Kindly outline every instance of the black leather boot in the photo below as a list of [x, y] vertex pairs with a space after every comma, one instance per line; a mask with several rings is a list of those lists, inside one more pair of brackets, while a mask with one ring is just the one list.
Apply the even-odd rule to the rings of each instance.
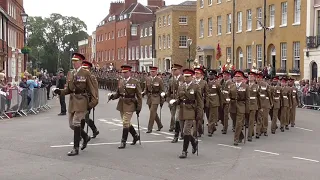
[[190, 135], [189, 137], [188, 135], [184, 137], [183, 148], [182, 154], [178, 157], [181, 159], [187, 158], [187, 152], [189, 144], [190, 139]]
[[140, 138], [140, 137], [135, 130], [135, 129], [132, 125], [129, 127], [129, 131], [133, 138], [133, 140], [131, 144], [129, 145], [135, 145], [138, 140], [139, 142]]
[[81, 137], [80, 135], [81, 129], [80, 125], [79, 127], [74, 127], [74, 145], [73, 149], [69, 152], [68, 151], [68, 156], [75, 156], [79, 154], [79, 146]]
[[81, 129], [84, 129], [85, 125], [85, 120], [83, 118], [81, 121]]
[[96, 137], [99, 133], [99, 131], [98, 131], [96, 126], [95, 125], [93, 120], [92, 119], [88, 119], [88, 124], [92, 131], [93, 131], [93, 136], [92, 134], [91, 138], [96, 138]]
[[177, 120], [175, 123], [175, 132], [174, 139], [170, 142], [173, 143], [177, 143], [178, 141], [179, 134], [180, 130], [180, 124]]
[[84, 150], [87, 146], [88, 143], [91, 139], [90, 135], [89, 137], [88, 135], [82, 128], [81, 130], [81, 136], [83, 140], [82, 147], [81, 145], [81, 150]]
[[120, 147], [119, 145], [118, 149], [124, 149], [126, 146], [126, 142], [128, 137], [129, 129], [130, 128], [123, 128], [122, 137]]
[[194, 137], [190, 135], [190, 137], [189, 137], [191, 142], [192, 148], [192, 154], [195, 154], [197, 152], [198, 148], [198, 143], [197, 139], [196, 141]]

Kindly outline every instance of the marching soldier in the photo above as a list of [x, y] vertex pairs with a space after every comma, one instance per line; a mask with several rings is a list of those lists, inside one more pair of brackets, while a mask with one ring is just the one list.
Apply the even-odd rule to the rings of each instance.
[[161, 109], [162, 108], [164, 101], [164, 88], [162, 79], [157, 76], [157, 72], [158, 68], [156, 67], [149, 67], [151, 76], [150, 77], [146, 79], [146, 85], [145, 90], [142, 94], [147, 94], [147, 104], [149, 107], [150, 113], [147, 133], [151, 133], [153, 128], [154, 121], [156, 121], [156, 122], [158, 126], [158, 130], [156, 131], [160, 131], [163, 127], [161, 120], [158, 115], [157, 111], [159, 104]]
[[292, 98], [291, 96], [292, 102], [292, 108], [290, 108], [290, 114], [289, 123], [291, 123], [291, 127], [294, 127], [295, 126], [296, 114], [296, 109], [299, 104], [298, 91], [298, 90], [294, 85], [294, 79], [292, 78], [290, 78], [289, 82], [289, 86], [290, 86], [292, 90], [291, 92]]
[[215, 70], [208, 70], [208, 75], [209, 75], [208, 79], [207, 88], [207, 93], [205, 99], [207, 99], [205, 106], [207, 107], [208, 111], [205, 113], [209, 114], [207, 115], [208, 119], [208, 136], [212, 138], [212, 134], [216, 131], [216, 124], [218, 121], [218, 115], [219, 113], [218, 108], [220, 107], [221, 97], [221, 86], [217, 79], [218, 78], [217, 73]]
[[176, 99], [173, 99], [168, 103], [173, 104], [177, 104], [180, 108], [180, 110], [184, 113], [179, 113], [180, 117], [180, 121], [183, 128], [184, 136], [183, 149], [182, 154], [178, 157], [181, 158], [186, 158], [187, 156], [187, 152], [190, 141], [192, 145], [192, 153], [195, 154], [197, 150], [198, 143], [195, 139], [191, 134], [194, 119], [195, 120], [201, 120], [202, 118], [203, 117], [199, 116], [203, 110], [203, 102], [199, 85], [198, 85], [192, 81], [193, 77], [192, 77], [195, 73], [194, 71], [189, 69], [188, 69], [183, 70], [183, 71], [185, 79], [185, 83], [178, 87], [178, 93]]
[[[204, 75], [204, 70], [200, 68], [194, 68], [195, 73], [195, 77], [194, 82], [200, 86], [201, 94], [201, 95], [204, 100], [203, 99], [205, 105], [206, 102], [207, 92], [208, 86], [207, 88], [207, 83], [204, 79], [203, 81]], [[204, 118], [203, 120], [204, 114], [204, 112], [208, 111], [205, 109], [204, 108], [198, 116], [203, 118], [199, 121], [194, 121], [194, 123], [193, 127], [196, 127], [198, 128], [197, 130], [194, 128], [193, 135], [193, 136], [197, 137], [195, 136], [201, 137], [201, 134], [204, 134], [204, 129], [202, 128], [202, 124], [204, 124]], [[198, 123], [198, 125], [194, 124], [197, 123]], [[198, 131], [198, 135], [197, 133]]]
[[234, 77], [235, 83], [231, 86], [230, 91], [230, 97], [231, 101], [230, 106], [230, 110], [235, 110], [230, 112], [232, 119], [236, 121], [235, 126], [234, 141], [234, 145], [237, 146], [239, 142], [240, 144], [245, 137], [242, 131], [243, 128], [246, 109], [246, 104], [250, 103], [249, 102], [250, 97], [248, 95], [248, 85], [244, 83], [243, 84], [244, 74], [242, 71], [235, 71], [234, 73]]
[[126, 143], [128, 136], [129, 131], [133, 137], [133, 141], [130, 145], [135, 145], [137, 141], [141, 140], [140, 139], [140, 136], [136, 133], [135, 129], [130, 122], [135, 111], [138, 116], [139, 116], [142, 106], [142, 96], [140, 84], [139, 82], [131, 77], [131, 71], [132, 67], [128, 65], [122, 65], [121, 70], [123, 74], [123, 79], [119, 80], [119, 84], [117, 90], [115, 94], [110, 94], [108, 95], [110, 100], [120, 99], [119, 100], [117, 106], [117, 110], [120, 111], [120, 115], [123, 123], [123, 127], [121, 143], [119, 147], [117, 148], [122, 149], [126, 148]]
[[281, 80], [281, 84], [282, 88], [281, 93], [281, 101], [280, 118], [281, 126], [280, 128], [281, 132], [284, 132], [284, 128], [287, 130], [289, 130], [288, 123], [289, 125], [290, 108], [292, 107], [291, 96], [291, 88], [287, 86], [287, 81], [289, 80], [285, 77], [284, 76]]
[[222, 95], [221, 102], [222, 116], [223, 126], [224, 126], [222, 130], [222, 134], [227, 134], [228, 124], [229, 118], [230, 100], [230, 89], [232, 84], [233, 86], [233, 83], [231, 79], [231, 73], [227, 71], [224, 71], [223, 74], [223, 78], [221, 81], [221, 97]]
[[282, 102], [281, 104], [281, 95], [282, 87], [278, 85], [279, 79], [279, 77], [277, 76], [272, 78], [272, 89], [271, 89], [273, 100], [273, 106], [271, 110], [271, 129], [271, 133], [274, 134], [275, 134], [277, 127], [277, 122], [278, 116]]
[[[169, 97], [169, 101], [171, 99], [176, 99], [177, 97], [178, 91], [178, 87], [183, 84], [184, 80], [184, 78], [181, 74], [181, 70], [182, 66], [178, 64], [174, 64], [172, 68], [171, 68], [173, 76], [171, 79], [170, 83], [169, 81], [169, 86], [167, 94], [167, 97]], [[179, 116], [180, 111], [180, 106], [178, 106], [175, 104], [169, 104], [169, 106], [171, 114], [171, 119], [169, 132], [170, 131], [174, 128], [175, 132], [174, 138], [172, 141], [172, 143], [174, 143], [178, 142], [179, 133], [181, 132], [181, 140], [183, 137], [183, 127], [180, 127]]]
[[246, 107], [246, 111], [248, 114], [248, 141], [250, 142], [252, 141], [252, 137], [254, 134], [254, 124], [256, 117], [256, 113], [260, 106], [260, 101], [258, 92], [259, 88], [259, 84], [258, 86], [255, 81], [256, 77], [257, 74], [254, 72], [250, 72], [248, 73], [249, 75], [248, 80], [249, 80], [248, 84], [248, 88], [247, 95], [249, 97], [249, 101]]
[[[81, 137], [84, 139], [81, 149], [82, 150], [86, 149], [87, 144], [90, 140], [90, 138], [87, 134], [81, 127], [81, 120], [84, 119], [88, 109], [95, 107], [98, 103], [98, 89], [95, 89], [95, 81], [92, 77], [90, 72], [81, 68], [82, 62], [85, 58], [82, 54], [77, 53], [73, 53], [72, 63], [75, 70], [73, 70], [71, 75], [68, 81], [66, 89], [55, 89], [54, 92], [59, 95], [66, 95], [70, 94], [69, 107], [68, 106], [69, 118], [69, 124], [70, 128], [74, 131], [74, 146], [72, 150], [68, 154], [68, 156], [74, 156], [79, 154], [79, 145]], [[88, 100], [89, 93], [91, 97], [89, 101]]]
[[[99, 133], [99, 132], [94, 122], [94, 120], [90, 119], [90, 113], [91, 109], [89, 109], [85, 116], [85, 120], [84, 118], [81, 122], [81, 127], [83, 130], [86, 122], [87, 124], [90, 128], [92, 130], [93, 134], [91, 138], [96, 138], [96, 137]], [[86, 70], [91, 71], [92, 65], [93, 64], [87, 61], [83, 61], [82, 64], [82, 68]], [[97, 90], [98, 88], [98, 83], [96, 77], [93, 75], [91, 75], [94, 82], [94, 85]], [[89, 100], [91, 97], [90, 95]], [[97, 97], [98, 99], [98, 96]]]

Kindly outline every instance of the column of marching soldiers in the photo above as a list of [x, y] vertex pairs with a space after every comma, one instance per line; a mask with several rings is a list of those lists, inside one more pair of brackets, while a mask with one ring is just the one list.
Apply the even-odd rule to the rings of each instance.
[[[142, 106], [142, 97], [147, 95], [147, 103], [150, 113], [147, 133], [151, 133], [153, 129], [154, 120], [158, 127], [157, 131], [161, 131], [163, 127], [161, 119], [157, 113], [157, 109], [163, 107], [163, 103], [167, 101], [171, 114], [170, 127], [169, 131], [175, 133], [172, 143], [177, 143], [178, 139], [183, 140], [183, 149], [180, 158], [186, 158], [189, 142], [192, 146], [192, 153], [195, 154], [198, 150], [198, 138], [205, 134], [204, 121], [206, 116], [208, 129], [207, 136], [212, 137], [217, 128], [219, 120], [223, 126], [221, 134], [227, 134], [229, 126], [229, 117], [231, 117], [232, 123], [232, 130], [234, 133], [234, 145], [237, 146], [241, 143], [247, 141], [252, 142], [254, 136], [257, 140], [262, 136], [268, 136], [268, 118], [271, 117], [271, 125], [270, 130], [273, 135], [278, 128], [283, 132], [289, 129], [289, 125], [294, 128], [295, 120], [296, 108], [298, 104], [297, 90], [294, 86], [294, 79], [286, 76], [269, 78], [264, 76], [259, 72], [225, 71], [218, 73], [214, 70], [205, 70], [201, 68], [187, 69], [182, 70], [182, 66], [178, 64], [174, 64], [171, 69], [171, 76], [169, 80], [165, 74], [158, 73], [158, 67], [149, 67], [150, 73], [131, 72], [132, 67], [128, 65], [121, 66], [122, 70], [119, 72], [108, 72], [102, 76], [97, 75], [100, 88], [108, 89], [113, 92], [109, 94], [109, 100], [119, 99], [117, 110], [119, 110], [123, 123], [123, 132], [121, 142], [119, 149], [125, 149], [129, 131], [133, 137], [132, 146], [141, 139], [131, 124], [131, 120], [134, 111], [139, 116]], [[205, 81], [204, 79], [205, 73], [209, 73]], [[280, 121], [280, 129], [277, 125], [278, 120]]]

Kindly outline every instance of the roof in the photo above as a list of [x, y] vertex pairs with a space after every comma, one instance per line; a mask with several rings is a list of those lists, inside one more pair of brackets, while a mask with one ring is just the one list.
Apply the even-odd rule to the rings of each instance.
[[198, 1], [185, 1], [181, 3], [176, 5], [164, 6], [166, 7], [161, 8], [158, 10], [157, 10], [156, 14], [164, 11], [171, 10], [196, 10], [197, 2]]
[[197, 5], [197, 1], [185, 1], [179, 4], [177, 5], [182, 6], [188, 6]]

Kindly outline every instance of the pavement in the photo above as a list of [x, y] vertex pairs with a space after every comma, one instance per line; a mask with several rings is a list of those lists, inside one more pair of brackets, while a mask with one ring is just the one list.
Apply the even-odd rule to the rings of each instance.
[[[237, 147], [233, 146], [233, 134], [230, 127], [227, 135], [221, 134], [221, 125], [212, 137], [204, 136], [199, 139], [199, 156], [189, 153], [187, 159], [179, 159], [182, 149], [182, 142], [174, 144], [170, 143], [174, 133], [169, 132], [170, 111], [166, 103], [161, 112], [164, 128], [159, 132], [155, 131], [151, 134], [146, 134], [149, 112], [144, 100], [143, 107], [140, 117], [140, 124], [142, 145], [131, 146], [128, 144], [126, 149], [121, 150], [117, 149], [121, 138], [122, 126], [119, 113], [116, 109], [117, 101], [111, 101], [107, 103], [107, 91], [100, 89], [100, 101], [95, 111], [95, 121], [100, 133], [96, 139], [91, 140], [87, 149], [81, 151], [79, 156], [69, 157], [65, 154], [72, 148], [73, 132], [69, 129], [67, 116], [56, 116], [61, 111], [57, 97], [49, 102], [52, 108], [40, 114], [6, 120], [0, 120], [0, 138], [0, 180], [111, 180], [115, 179], [130, 180], [211, 180], [227, 180], [231, 179], [244, 180], [299, 180], [304, 179], [313, 180], [319, 180], [320, 172], [320, 146], [318, 138], [320, 134], [320, 122], [318, 118], [320, 111], [315, 111], [304, 109], [297, 109], [296, 127], [284, 132], [277, 131], [275, 135], [271, 134], [269, 129], [269, 136], [241, 144]], [[138, 122], [135, 115], [131, 122], [136, 126]], [[129, 135], [128, 142], [133, 139]], [[155, 124], [153, 129], [158, 129]], [[191, 144], [188, 151], [191, 152]]]

